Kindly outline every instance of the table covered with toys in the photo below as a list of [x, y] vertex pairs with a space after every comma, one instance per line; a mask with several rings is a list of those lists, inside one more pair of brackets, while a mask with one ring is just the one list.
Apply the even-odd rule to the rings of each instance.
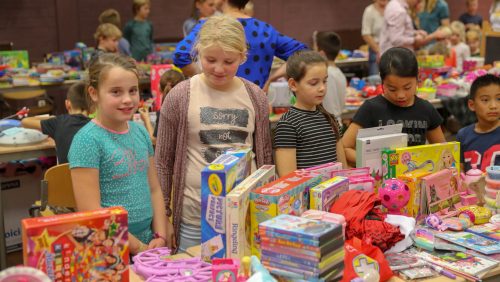
[[[202, 233], [200, 250], [176, 255], [168, 248], [151, 249], [129, 257], [127, 212], [119, 207], [22, 220], [24, 265], [40, 270], [53, 281], [65, 281], [71, 277], [83, 280], [120, 281], [219, 281], [396, 281], [418, 279], [433, 281], [479, 281], [484, 278], [499, 275], [500, 241], [500, 166], [489, 166], [485, 172], [475, 169], [463, 173], [459, 165], [460, 147], [458, 142], [406, 147], [408, 135], [401, 133], [401, 125], [362, 130], [357, 137], [357, 168], [343, 168], [340, 163], [328, 163], [320, 166], [299, 170], [277, 179], [274, 165], [265, 165], [251, 173], [251, 149], [241, 149], [224, 153], [201, 171]], [[21, 272], [28, 276], [29, 271], [14, 268], [2, 273], [0, 277]]]

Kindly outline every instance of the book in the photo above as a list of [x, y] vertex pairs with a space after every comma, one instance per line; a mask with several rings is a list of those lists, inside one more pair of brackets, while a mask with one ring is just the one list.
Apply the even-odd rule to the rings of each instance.
[[311, 271], [315, 273], [320, 274], [331, 268], [333, 266], [341, 264], [343, 265], [343, 260], [345, 253], [343, 249], [341, 249], [338, 251], [330, 254], [320, 262], [306, 260], [289, 255], [265, 250], [262, 251], [262, 261], [271, 261], [275, 263], [283, 264], [285, 262], [289, 264], [295, 264], [297, 269], [303, 269], [303, 266], [305, 266]]
[[499, 242], [500, 240], [500, 229], [497, 225], [489, 223], [488, 223], [481, 225], [477, 225], [467, 228], [466, 231], [472, 233], [485, 237], [485, 238]]
[[494, 241], [478, 235], [472, 233], [466, 232], [444, 232], [440, 233], [436, 233], [435, 236], [451, 242], [465, 247], [487, 255], [500, 253], [500, 242]]
[[281, 247], [285, 249], [296, 250], [297, 252], [310, 253], [309, 255], [315, 256], [317, 254], [324, 255], [333, 251], [343, 246], [343, 236], [337, 236], [331, 239], [328, 243], [318, 247], [305, 244], [297, 243], [277, 238], [261, 237], [261, 243], [272, 248], [275, 247]]
[[270, 220], [264, 222], [259, 225], [259, 230], [271, 231], [277, 233], [285, 234], [294, 236], [301, 238], [318, 241], [321, 244], [327, 241], [337, 233], [342, 232], [342, 226], [338, 224], [304, 218], [286, 214], [282, 214]]
[[464, 273], [475, 276], [497, 266], [499, 264], [492, 260], [462, 252], [432, 252], [422, 251], [417, 254], [417, 256], [429, 262], [437, 265], [454, 271], [460, 273]]

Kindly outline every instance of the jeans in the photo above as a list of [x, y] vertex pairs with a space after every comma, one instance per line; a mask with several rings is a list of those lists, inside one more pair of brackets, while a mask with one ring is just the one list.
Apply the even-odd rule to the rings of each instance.
[[369, 57], [368, 61], [369, 65], [369, 75], [377, 75], [379, 74], [379, 70], [377, 60], [377, 53], [370, 48], [369, 49]]

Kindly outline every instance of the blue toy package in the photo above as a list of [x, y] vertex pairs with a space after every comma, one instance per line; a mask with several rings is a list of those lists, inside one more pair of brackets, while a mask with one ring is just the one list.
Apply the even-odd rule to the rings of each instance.
[[243, 152], [241, 151], [237, 154], [223, 154], [202, 170], [201, 175], [201, 244], [202, 248], [201, 253], [202, 259], [207, 260], [214, 258], [224, 258], [226, 253], [226, 216], [225, 212], [226, 206], [226, 195], [239, 183], [247, 176], [248, 154], [252, 151]]

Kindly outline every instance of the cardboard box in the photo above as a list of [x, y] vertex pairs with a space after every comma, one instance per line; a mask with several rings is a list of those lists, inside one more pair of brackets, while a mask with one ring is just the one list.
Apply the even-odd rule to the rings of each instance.
[[316, 186], [311, 189], [310, 196], [310, 208], [316, 210], [325, 211], [329, 211], [330, 207], [341, 194], [349, 190], [349, 181], [347, 177], [337, 176], [333, 178], [323, 182]]
[[207, 261], [213, 258], [224, 258], [226, 253], [226, 212], [226, 206], [225, 197], [237, 184], [243, 180], [241, 177], [246, 177], [240, 170], [246, 168], [247, 157], [243, 154], [239, 156], [235, 154], [223, 154], [202, 170], [201, 175], [201, 233], [202, 258]]
[[419, 171], [415, 172], [405, 173], [397, 178], [401, 180], [409, 187], [410, 191], [410, 198], [408, 204], [400, 211], [405, 215], [416, 218], [420, 214], [421, 198], [422, 194], [421, 185], [422, 178], [430, 174], [430, 172], [424, 171]]
[[460, 175], [460, 142], [449, 142], [447, 143], [442, 143], [392, 149], [384, 149], [382, 152], [382, 169], [384, 174], [383, 177], [385, 179], [396, 178], [401, 175], [409, 172], [420, 171], [427, 171], [433, 173], [446, 168], [455, 168]]
[[92, 211], [82, 212], [45, 217], [31, 218], [22, 220], [23, 240], [23, 253], [24, 265], [39, 269], [47, 274], [52, 281], [60, 282], [65, 281], [129, 281], [128, 217], [126, 210], [120, 207], [113, 207]]
[[250, 195], [251, 225], [252, 238], [251, 236], [252, 250], [252, 255], [260, 256], [260, 250], [258, 232], [258, 227], [259, 223], [266, 221], [280, 214], [287, 214], [299, 216], [307, 209], [309, 198], [309, 189], [317, 185], [321, 182], [322, 176], [316, 173], [311, 173], [304, 170], [298, 170], [287, 175], [255, 190]]
[[304, 169], [311, 172], [312, 172], [321, 174], [323, 177], [322, 181], [326, 181], [332, 178], [334, 178], [333, 177], [332, 173], [335, 171], [342, 170], [342, 163], [338, 162], [331, 162], [324, 164]]
[[152, 95], [155, 101], [154, 105], [154, 109], [156, 110], [160, 110], [161, 106], [161, 100], [163, 89], [160, 89], [160, 79], [163, 74], [167, 71], [173, 68], [171, 64], [163, 64], [161, 65], [151, 65], [151, 72], [150, 76], [151, 84], [151, 89]]
[[41, 198], [41, 185], [42, 173], [37, 173], [33, 174], [27, 174], [11, 177], [7, 177], [1, 176], [2, 204], [1, 202], [4, 213], [5, 238], [6, 246], [8, 252], [22, 249], [21, 220], [29, 217], [29, 210], [32, 205]]
[[240, 259], [244, 256], [250, 256], [251, 248], [251, 243], [250, 220], [251, 215], [250, 210], [250, 192], [257, 188], [275, 180], [275, 165], [264, 165], [252, 174], [231, 191], [226, 197], [226, 244], [227, 248], [226, 253], [227, 258], [236, 258]]

